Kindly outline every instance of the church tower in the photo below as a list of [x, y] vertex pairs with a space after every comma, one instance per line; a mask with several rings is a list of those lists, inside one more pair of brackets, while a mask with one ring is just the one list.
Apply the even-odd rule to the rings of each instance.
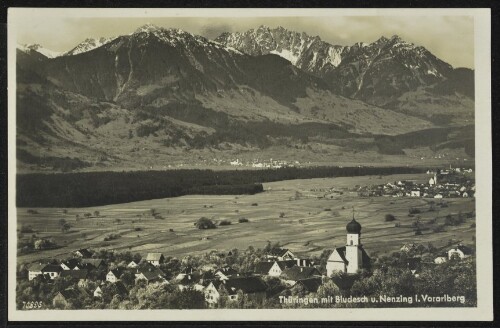
[[352, 221], [348, 223], [346, 227], [347, 233], [347, 242], [345, 250], [345, 256], [348, 263], [346, 273], [356, 273], [359, 269], [363, 268], [363, 262], [362, 249], [360, 239], [361, 229], [361, 225], [355, 220], [353, 215]]

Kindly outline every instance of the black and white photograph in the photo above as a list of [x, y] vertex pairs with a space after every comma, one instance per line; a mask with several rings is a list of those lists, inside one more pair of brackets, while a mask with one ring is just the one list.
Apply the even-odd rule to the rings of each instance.
[[8, 13], [9, 137], [9, 320], [341, 320], [450, 320], [493, 319], [492, 260], [489, 10], [482, 9], [364, 9], [204, 9], [124, 9], [10, 8]]

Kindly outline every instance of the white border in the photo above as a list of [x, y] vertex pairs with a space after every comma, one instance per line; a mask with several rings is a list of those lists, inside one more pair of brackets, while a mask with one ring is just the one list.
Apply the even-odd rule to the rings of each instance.
[[[335, 321], [345, 320], [366, 321], [392, 320], [405, 321], [449, 320], [464, 321], [474, 320], [489, 321], [493, 319], [492, 204], [491, 94], [491, 26], [489, 9], [298, 9], [135, 9], [26, 8], [8, 8], [8, 192], [8, 241], [9, 245], [8, 264], [8, 321], [49, 321], [53, 320], [78, 321], [173, 321], [180, 320], [203, 321], [233, 320], [237, 321], [274, 320]], [[475, 101], [476, 191], [477, 274], [478, 308], [415, 308], [327, 309], [209, 310], [52, 310], [20, 311], [15, 308], [16, 251], [17, 237], [16, 231], [17, 215], [15, 203], [16, 151], [16, 126], [15, 109], [16, 71], [15, 67], [16, 33], [13, 23], [19, 18], [28, 15], [42, 15], [48, 19], [53, 17], [222, 17], [325, 16], [474, 16], [475, 38]]]

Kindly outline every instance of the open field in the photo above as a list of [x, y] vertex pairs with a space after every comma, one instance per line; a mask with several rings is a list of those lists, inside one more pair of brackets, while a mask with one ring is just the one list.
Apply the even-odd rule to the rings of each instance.
[[[379, 255], [397, 250], [405, 243], [413, 242], [426, 244], [430, 241], [436, 248], [447, 246], [450, 239], [468, 244], [474, 243], [475, 229], [475, 214], [459, 226], [446, 226], [444, 232], [435, 233], [432, 228], [444, 223], [446, 215], [472, 212], [475, 208], [475, 199], [468, 198], [438, 199], [377, 197], [367, 198], [358, 197], [357, 193], [344, 190], [342, 195], [327, 193], [326, 189], [333, 187], [337, 189], [405, 180], [427, 181], [428, 176], [424, 174], [349, 177], [283, 181], [263, 184], [265, 192], [254, 195], [230, 196], [186, 196], [88, 208], [67, 208], [65, 214], [62, 208], [33, 208], [38, 214], [28, 214], [28, 208], [18, 208], [18, 228], [22, 225], [31, 225], [38, 237], [52, 237], [62, 248], [19, 255], [17, 260], [22, 263], [69, 254], [76, 249], [86, 247], [97, 249], [102, 248], [145, 254], [154, 251], [162, 252], [167, 256], [181, 257], [186, 255], [204, 253], [213, 249], [222, 251], [236, 248], [243, 249], [249, 246], [264, 247], [267, 241], [278, 242], [298, 254], [306, 255], [319, 254], [322, 250], [345, 245], [345, 226], [351, 219], [354, 206], [356, 219], [362, 224], [362, 242], [369, 255]], [[209, 230], [199, 230], [193, 225], [202, 215], [216, 221], [229, 220], [233, 224]], [[408, 217], [408, 210], [413, 207], [421, 209], [422, 235], [416, 236], [411, 226], [416, 217]], [[62, 217], [73, 226], [67, 234], [60, 231], [59, 221]], [[117, 232], [122, 236], [116, 240], [104, 241], [105, 236]], [[399, 220], [392, 222], [385, 222], [384, 218], [387, 213], [393, 214]], [[430, 203], [447, 203], [447, 207], [435, 206], [435, 211], [429, 211]], [[156, 219], [150, 215], [150, 209], [155, 209], [164, 219]], [[99, 210], [99, 217], [83, 218], [85, 213], [93, 213]], [[249, 223], [237, 223], [240, 217], [248, 218]], [[437, 217], [436, 223], [430, 225], [429, 220]], [[400, 222], [400, 227], [395, 227], [396, 222]], [[33, 234], [24, 234], [23, 239]], [[77, 213], [81, 219], [76, 221]]]

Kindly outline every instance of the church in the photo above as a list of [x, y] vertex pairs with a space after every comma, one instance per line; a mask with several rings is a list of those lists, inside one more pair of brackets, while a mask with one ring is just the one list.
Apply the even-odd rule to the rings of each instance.
[[328, 278], [335, 272], [344, 272], [350, 274], [356, 273], [360, 269], [368, 269], [370, 266], [370, 258], [363, 248], [360, 240], [361, 230], [361, 226], [353, 217], [352, 221], [348, 223], [346, 227], [347, 233], [347, 241], [346, 246], [337, 248], [334, 250], [328, 259], [326, 266]]

